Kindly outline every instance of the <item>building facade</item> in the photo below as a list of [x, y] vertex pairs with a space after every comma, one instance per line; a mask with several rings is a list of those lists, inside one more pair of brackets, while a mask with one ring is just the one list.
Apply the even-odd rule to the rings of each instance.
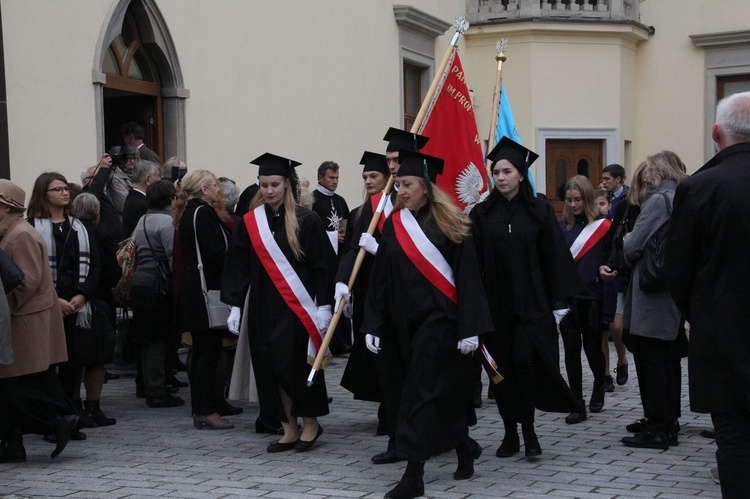
[[496, 42], [502, 38], [510, 40], [502, 77], [523, 143], [541, 154], [535, 170], [538, 190], [554, 200], [561, 183], [574, 173], [585, 173], [596, 183], [601, 166], [617, 161], [629, 171], [647, 155], [666, 148], [676, 151], [693, 171], [714, 153], [709, 135], [716, 100], [723, 95], [750, 88], [750, 3], [740, 0], [705, 1], [697, 0], [387, 0], [255, 1], [233, 0], [0, 0], [7, 121], [0, 133], [0, 176], [9, 177], [28, 191], [42, 171], [57, 170], [76, 182], [83, 168], [95, 164], [106, 149], [120, 142], [120, 124], [134, 119], [146, 127], [145, 143], [162, 157], [181, 156], [191, 168], [205, 168], [236, 180], [241, 187], [253, 182], [258, 171], [248, 161], [267, 150], [303, 162], [300, 172], [314, 183], [316, 166], [329, 159], [342, 165], [340, 191], [353, 206], [363, 197], [358, 160], [364, 150], [383, 151], [382, 135], [389, 126], [410, 127], [452, 35], [455, 15], [465, 15], [472, 25], [458, 44], [482, 137], [489, 135], [496, 68]]

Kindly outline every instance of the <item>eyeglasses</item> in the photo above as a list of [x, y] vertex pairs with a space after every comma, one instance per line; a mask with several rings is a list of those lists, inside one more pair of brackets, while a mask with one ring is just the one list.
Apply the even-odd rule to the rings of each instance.
[[218, 184], [216, 183], [211, 183], [209, 184], [204, 184], [204, 187], [211, 187], [218, 186]]
[[130, 161], [134, 161], [138, 159], [138, 157], [136, 156], [127, 156], [127, 160]]
[[70, 189], [68, 186], [63, 186], [65, 187], [59, 187], [51, 188], [47, 189], [47, 192], [53, 191], [57, 193], [60, 193], [64, 191], [69, 193]]

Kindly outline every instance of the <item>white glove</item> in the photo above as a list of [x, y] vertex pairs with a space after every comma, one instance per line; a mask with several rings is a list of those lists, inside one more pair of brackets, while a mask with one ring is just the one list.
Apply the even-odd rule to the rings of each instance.
[[376, 255], [379, 245], [373, 236], [367, 233], [362, 233], [359, 242], [359, 246], [372, 255]]
[[559, 325], [561, 321], [570, 311], [569, 309], [559, 309], [557, 310], [553, 310], [553, 314], [555, 318], [556, 323]]
[[335, 303], [334, 313], [337, 312], [340, 305], [341, 299], [343, 298], [345, 302], [345, 306], [350, 304], [350, 292], [347, 285], [342, 282], [337, 282], [335, 285], [334, 303]]
[[329, 305], [317, 307], [316, 324], [320, 332], [324, 332], [327, 330], [328, 326], [331, 321], [332, 317], [331, 306]]
[[239, 307], [231, 307], [230, 315], [227, 320], [227, 325], [230, 332], [235, 335], [239, 335], [240, 322], [241, 316], [241, 311]]
[[474, 351], [478, 348], [479, 342], [478, 336], [474, 336], [472, 337], [463, 339], [458, 341], [458, 345], [457, 347], [459, 351], [463, 354], [468, 354]]
[[380, 347], [380, 338], [376, 336], [370, 334], [366, 334], [365, 339], [367, 349], [374, 354], [378, 354]]

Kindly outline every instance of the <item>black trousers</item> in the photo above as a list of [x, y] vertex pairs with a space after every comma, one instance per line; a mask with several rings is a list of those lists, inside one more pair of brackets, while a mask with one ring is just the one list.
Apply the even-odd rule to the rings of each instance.
[[217, 393], [217, 370], [222, 350], [222, 335], [220, 331], [214, 330], [206, 330], [204, 331], [192, 331], [193, 349], [192, 362], [190, 366], [191, 401], [193, 415], [202, 416], [210, 415], [216, 412], [219, 402], [224, 399], [222, 394]]
[[679, 356], [675, 354], [676, 342], [633, 335], [633, 353], [638, 375], [641, 398], [643, 405], [648, 431], [653, 434], [664, 434], [670, 431], [680, 412], [680, 379], [681, 369]]
[[566, 371], [570, 388], [577, 399], [583, 400], [582, 377], [581, 348], [583, 348], [594, 378], [594, 382], [598, 384], [604, 384], [606, 359], [602, 350], [601, 303], [589, 300], [575, 299], [571, 312], [564, 317], [560, 324], [560, 330], [563, 341]]
[[746, 407], [736, 410], [711, 414], [716, 434], [716, 442], [718, 449], [716, 453], [722, 496], [725, 499], [742, 499], [750, 497], [750, 457], [750, 412]]

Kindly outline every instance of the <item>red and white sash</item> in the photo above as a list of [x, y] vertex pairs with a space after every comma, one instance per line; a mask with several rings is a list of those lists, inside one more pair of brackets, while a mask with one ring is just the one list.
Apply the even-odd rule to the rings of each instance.
[[606, 218], [601, 218], [588, 224], [577, 237], [569, 249], [576, 263], [603, 238], [607, 233], [612, 222]]
[[[378, 220], [377, 227], [382, 235], [384, 225], [386, 220], [390, 214], [393, 208], [393, 205], [390, 196], [385, 196], [385, 200], [382, 209], [381, 207], [382, 213]], [[373, 214], [377, 212], [383, 198], [383, 193], [382, 191], [370, 197]]]
[[457, 292], [451, 266], [440, 252], [427, 237], [410, 211], [405, 208], [392, 214], [393, 223], [397, 240], [409, 259], [420, 272], [424, 276], [447, 297], [456, 304], [457, 300]]
[[[311, 366], [322, 343], [322, 338], [315, 321], [317, 314], [317, 306], [292, 266], [275, 240], [269, 226], [264, 204], [245, 214], [244, 220], [252, 245], [263, 267], [270, 277], [285, 302], [303, 325], [310, 339], [307, 351], [308, 362]], [[326, 359], [330, 361], [331, 354], [326, 351]]]

